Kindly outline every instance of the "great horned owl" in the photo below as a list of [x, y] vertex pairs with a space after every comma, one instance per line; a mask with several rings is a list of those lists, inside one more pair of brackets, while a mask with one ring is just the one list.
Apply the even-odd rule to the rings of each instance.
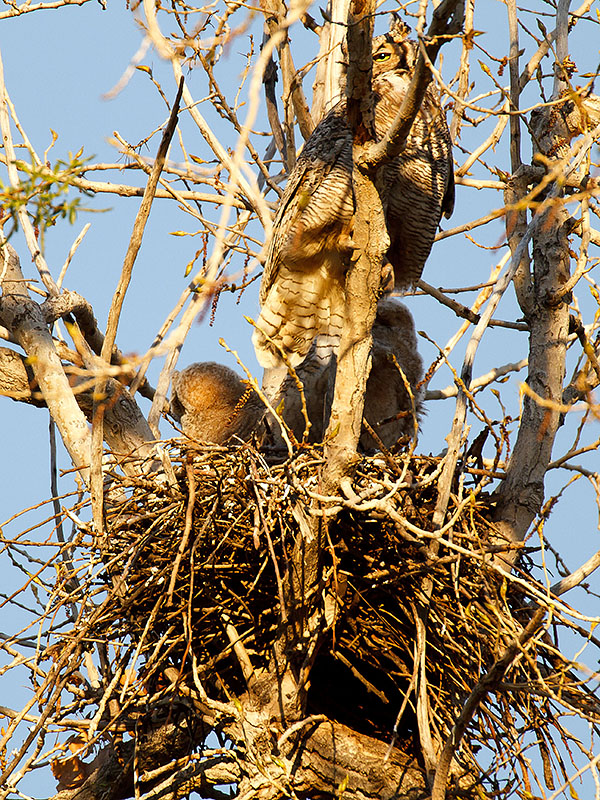
[[[347, 123], [346, 100], [341, 100], [323, 119], [307, 141], [290, 176], [276, 216], [260, 290], [261, 311], [253, 338], [258, 360], [263, 366], [273, 367], [281, 363], [279, 345], [295, 367], [305, 358], [316, 335], [328, 336], [335, 348], [340, 335], [344, 317], [345, 252], [350, 248], [354, 207], [352, 184], [352, 135]], [[450, 217], [454, 203], [454, 181], [450, 134], [436, 88], [429, 86], [402, 153], [385, 166], [381, 198], [391, 242], [387, 257], [393, 269], [396, 288], [405, 289], [417, 282], [430, 252], [442, 213]], [[408, 39], [409, 29], [395, 16], [390, 32], [373, 40], [373, 89], [375, 104], [375, 132], [378, 140], [386, 133], [400, 107], [411, 78], [418, 51], [416, 43]]]
[[247, 441], [265, 413], [265, 409], [255, 391], [231, 369], [221, 364], [213, 362], [192, 363], [180, 372], [174, 372], [172, 383], [171, 414], [179, 420], [185, 435], [199, 442], [208, 442], [221, 445], [227, 443], [234, 436]]
[[[365, 404], [363, 415], [385, 447], [390, 448], [401, 437], [413, 437], [423, 410], [423, 388], [419, 386], [423, 378], [423, 363], [418, 351], [416, 331], [412, 315], [404, 304], [391, 298], [384, 298], [379, 301], [373, 329], [372, 365], [366, 387]], [[363, 450], [379, 449], [379, 443], [368, 432], [363, 431], [359, 444]], [[412, 403], [403, 378], [398, 367], [402, 370], [412, 393]]]
[[[383, 445], [389, 449], [403, 436], [413, 437], [415, 430], [415, 419], [413, 415], [413, 402], [417, 422], [422, 412], [422, 390], [418, 385], [423, 377], [423, 364], [417, 349], [417, 341], [413, 318], [404, 304], [391, 298], [384, 298], [379, 301], [373, 331], [372, 366], [366, 388], [363, 415]], [[304, 362], [295, 371], [302, 382], [307, 412], [311, 425], [308, 438], [310, 442], [322, 442], [329, 421], [336, 370], [336, 358], [329, 348], [322, 348], [317, 336]], [[289, 375], [286, 367], [265, 368], [263, 389], [273, 406], [280, 408], [283, 419], [298, 439], [302, 438], [305, 426], [300, 393], [293, 377]], [[359, 444], [362, 451], [379, 450], [380, 444], [364, 429]], [[269, 418], [269, 423], [276, 446], [281, 445], [278, 424]], [[403, 371], [413, 395], [412, 403], [398, 366]]]

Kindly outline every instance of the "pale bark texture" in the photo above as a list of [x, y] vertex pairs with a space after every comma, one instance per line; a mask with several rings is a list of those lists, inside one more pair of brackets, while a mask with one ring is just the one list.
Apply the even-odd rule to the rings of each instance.
[[[511, 541], [522, 541], [544, 501], [544, 480], [551, 458], [555, 435], [562, 419], [562, 404], [566, 366], [566, 354], [569, 332], [569, 303], [571, 299], [569, 234], [572, 227], [570, 216], [557, 191], [546, 200], [547, 208], [541, 212], [533, 235], [532, 266], [525, 256], [514, 280], [520, 305], [529, 328], [529, 345], [527, 391], [523, 395], [523, 409], [520, 427], [506, 476], [497, 491], [498, 501], [495, 516], [501, 536]], [[555, 171], [558, 179], [571, 174], [560, 161], [569, 157], [569, 142], [578, 133], [597, 128], [600, 122], [598, 98], [592, 96], [576, 104], [568, 100], [560, 107], [534, 111], [531, 126], [534, 152], [546, 160], [547, 173]], [[523, 214], [511, 214], [507, 216], [509, 240], [512, 248], [524, 234]], [[518, 202], [525, 195], [526, 179], [517, 175], [514, 180], [520, 182], [522, 188], [515, 192], [511, 185], [506, 196], [508, 204]]]
[[75, 466], [79, 469], [84, 481], [88, 481], [91, 456], [91, 437], [84, 417], [76, 402], [56, 351], [39, 305], [29, 297], [17, 254], [9, 244], [2, 247], [2, 296], [0, 302], [0, 322], [8, 329], [26, 354], [40, 389], [59, 430]]
[[[353, 193], [355, 204], [353, 231], [354, 253], [348, 266], [346, 282], [346, 306], [345, 321], [340, 344], [334, 398], [327, 437], [325, 483], [326, 491], [337, 486], [351, 471], [361, 433], [365, 390], [371, 367], [370, 355], [372, 347], [371, 331], [375, 320], [377, 301], [383, 290], [384, 257], [390, 243], [381, 200], [383, 178], [380, 168], [395, 157], [405, 146], [409, 132], [422, 103], [431, 75], [422, 54], [418, 58], [410, 85], [391, 128], [381, 142], [373, 144], [373, 102], [371, 86], [373, 19], [374, 8], [371, 3], [356, 2], [351, 4], [348, 19], [348, 47], [349, 59], [347, 87], [348, 118], [353, 135]], [[459, 32], [464, 14], [464, 3], [459, 0], [445, 0], [435, 11], [428, 36], [432, 37], [428, 50], [428, 58], [435, 59], [442, 40], [438, 36]]]
[[[530, 327], [530, 342], [527, 385], [534, 395], [523, 395], [523, 413], [519, 433], [506, 475], [498, 491], [499, 500], [496, 518], [501, 535], [512, 541], [521, 541], [525, 536], [532, 521], [541, 508], [544, 500], [544, 479], [551, 457], [554, 439], [561, 417], [560, 409], [565, 375], [565, 359], [569, 325], [568, 301], [561, 292], [569, 277], [569, 258], [567, 232], [569, 216], [565, 208], [550, 208], [542, 220], [533, 244], [533, 273], [525, 317]], [[549, 405], [541, 405], [537, 399], [549, 401]]]

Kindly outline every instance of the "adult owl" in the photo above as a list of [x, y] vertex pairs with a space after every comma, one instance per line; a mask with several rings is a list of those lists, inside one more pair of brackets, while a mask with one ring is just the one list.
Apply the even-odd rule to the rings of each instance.
[[[423, 378], [423, 364], [417, 349], [417, 340], [413, 318], [404, 304], [392, 298], [382, 298], [378, 304], [373, 330], [372, 365], [365, 392], [364, 417], [375, 433], [376, 439], [364, 427], [359, 443], [360, 449], [364, 452], [380, 449], [380, 443], [389, 449], [402, 437], [413, 437], [422, 411], [422, 389], [419, 385]], [[320, 348], [320, 337], [316, 337], [307, 356], [295, 372], [302, 382], [307, 414], [311, 423], [308, 442], [322, 442], [329, 421], [336, 373], [336, 358], [329, 348]], [[302, 439], [305, 425], [300, 392], [295, 381], [285, 366], [265, 369], [262, 388], [274, 408], [278, 408], [283, 419], [298, 440]], [[283, 446], [277, 422], [268, 416], [268, 424], [276, 448]], [[412, 393], [412, 401], [401, 373], [401, 369]]]
[[254, 390], [232, 370], [224, 365], [213, 362], [198, 362], [190, 365], [180, 372], [175, 372], [172, 379], [171, 413], [180, 423], [184, 434], [192, 440], [222, 445], [234, 437], [247, 441], [258, 426], [265, 412], [262, 402]]
[[[253, 337], [258, 360], [263, 366], [274, 367], [281, 362], [280, 347], [295, 367], [305, 358], [316, 334], [329, 339], [335, 351], [343, 324], [345, 304], [344, 290], [346, 255], [352, 244], [351, 236], [354, 207], [352, 184], [352, 134], [347, 122], [346, 101], [342, 100], [325, 116], [307, 141], [290, 176], [276, 216], [260, 290], [261, 311]], [[393, 268], [396, 289], [407, 289], [418, 281], [431, 248], [442, 213], [450, 217], [454, 203], [454, 181], [451, 139], [437, 90], [430, 84], [401, 154], [385, 166], [381, 198], [391, 243], [386, 257]], [[417, 43], [408, 39], [409, 29], [395, 16], [390, 31], [374, 38], [372, 84], [375, 106], [375, 135], [378, 140], [388, 131], [401, 105], [412, 75], [418, 53]]]

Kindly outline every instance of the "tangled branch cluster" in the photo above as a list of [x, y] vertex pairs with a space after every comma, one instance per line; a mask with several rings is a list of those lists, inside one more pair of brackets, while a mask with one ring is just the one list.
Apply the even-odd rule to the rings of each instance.
[[[326, 635], [311, 667], [307, 714], [332, 719], [414, 756], [418, 723], [412, 692], [425, 679], [433, 734], [445, 741], [467, 697], [533, 617], [532, 591], [542, 596], [548, 591], [530, 578], [510, 580], [496, 565], [501, 548], [495, 544], [489, 497], [471, 495], [467, 487], [454, 485], [450, 511], [455, 518], [451, 535], [438, 537], [439, 548], [432, 554], [433, 521], [441, 458], [408, 456], [363, 458], [353, 485], [356, 495], [330, 524], [322, 572], [312, 594], [293, 598], [281, 579], [291, 567], [294, 548], [303, 536], [298, 503], [325, 517], [332, 505], [325, 497], [315, 507], [317, 450], [307, 452], [282, 465], [271, 465], [249, 444], [236, 448], [208, 447], [192, 455], [172, 451], [178, 485], [170, 487], [142, 478], [120, 477], [112, 487], [104, 538], [90, 537], [86, 531], [70, 554], [72, 566], [52, 589], [53, 618], [61, 606], [77, 603], [84, 611], [39, 660], [52, 655], [64, 680], [53, 681], [67, 687], [97, 642], [106, 643], [102, 685], [93, 687], [81, 677], [69, 689], [76, 697], [64, 709], [70, 719], [81, 718], [87, 744], [136, 730], [153, 713], [191, 701], [238, 716], [252, 673], [259, 675], [267, 669], [284, 627], [303, 604], [305, 618], [324, 607]], [[597, 722], [600, 708], [586, 681], [576, 675], [573, 664], [553, 646], [558, 627], [574, 625], [557, 612], [552, 637], [545, 628], [514, 662], [471, 721], [471, 734], [458, 755], [462, 777], [507, 772], [505, 785], [495, 784], [500, 796], [528, 774], [528, 748], [535, 744], [545, 762], [551, 787], [553, 770], [567, 779], [555, 739], [568, 743], [560, 715], [573, 712]], [[419, 651], [419, 620], [426, 620], [427, 648]], [[311, 642], [296, 643], [301, 661], [309, 656]], [[193, 738], [192, 752], [202, 742]]]

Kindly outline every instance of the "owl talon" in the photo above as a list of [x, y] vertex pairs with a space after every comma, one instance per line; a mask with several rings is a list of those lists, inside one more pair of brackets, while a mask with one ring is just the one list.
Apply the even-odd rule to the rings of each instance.
[[381, 272], [380, 296], [383, 296], [392, 293], [395, 287], [395, 278], [393, 266], [391, 264], [385, 257], [384, 259]]
[[341, 253], [345, 253], [350, 255], [357, 250], [357, 246], [350, 234], [341, 235], [338, 241], [338, 248]]

